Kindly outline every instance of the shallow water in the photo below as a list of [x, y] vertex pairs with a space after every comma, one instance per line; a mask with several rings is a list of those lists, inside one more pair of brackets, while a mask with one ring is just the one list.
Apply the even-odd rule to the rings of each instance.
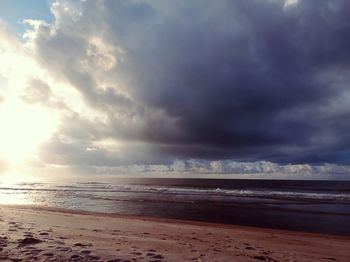
[[20, 183], [9, 185], [0, 183], [0, 204], [13, 204], [34, 205], [121, 214], [173, 218], [223, 223], [248, 225], [317, 232], [350, 235], [350, 181], [292, 181], [270, 180], [217, 180], [209, 179], [203, 180], [193, 179], [119, 179], [113, 183], [96, 183], [98, 182], [67, 184], [39, 183]]

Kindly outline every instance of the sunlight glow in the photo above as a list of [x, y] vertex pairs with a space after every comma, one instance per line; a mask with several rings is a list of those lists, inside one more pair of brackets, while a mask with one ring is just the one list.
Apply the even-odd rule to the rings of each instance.
[[284, 7], [285, 8], [287, 8], [298, 4], [299, 0], [285, 0]]
[[8, 161], [12, 164], [19, 164], [31, 157], [35, 156], [36, 151], [41, 143], [48, 139], [54, 131], [58, 124], [58, 119], [56, 115], [40, 106], [36, 105], [28, 105], [17, 99], [10, 99], [12, 100], [7, 100], [0, 105], [0, 121], [1, 125], [0, 134], [0, 156]]

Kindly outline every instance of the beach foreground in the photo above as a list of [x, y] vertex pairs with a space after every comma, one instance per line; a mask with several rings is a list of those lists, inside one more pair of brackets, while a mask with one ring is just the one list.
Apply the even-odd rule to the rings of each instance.
[[349, 261], [350, 255], [350, 237], [317, 234], [258, 228], [182, 221], [178, 220], [141, 218], [72, 211], [56, 209], [21, 206], [0, 206], [0, 261], [167, 261]]

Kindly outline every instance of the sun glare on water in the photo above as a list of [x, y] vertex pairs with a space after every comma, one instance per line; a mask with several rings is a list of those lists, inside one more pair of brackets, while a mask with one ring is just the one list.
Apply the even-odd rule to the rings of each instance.
[[58, 121], [56, 115], [44, 108], [38, 105], [26, 104], [20, 100], [16, 99], [9, 99], [0, 104], [0, 121], [1, 125], [0, 132], [0, 158], [5, 159], [14, 165], [19, 164], [31, 157], [35, 156], [37, 150], [41, 143], [48, 139], [55, 129]]

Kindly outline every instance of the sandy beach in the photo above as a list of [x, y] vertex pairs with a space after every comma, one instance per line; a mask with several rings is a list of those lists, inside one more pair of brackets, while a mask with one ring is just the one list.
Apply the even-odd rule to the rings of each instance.
[[307, 233], [270, 229], [203, 223], [164, 219], [155, 219], [140, 217], [131, 217], [45, 208], [22, 206], [0, 206], [0, 261], [126, 261], [254, 261], [350, 261], [350, 237]]

